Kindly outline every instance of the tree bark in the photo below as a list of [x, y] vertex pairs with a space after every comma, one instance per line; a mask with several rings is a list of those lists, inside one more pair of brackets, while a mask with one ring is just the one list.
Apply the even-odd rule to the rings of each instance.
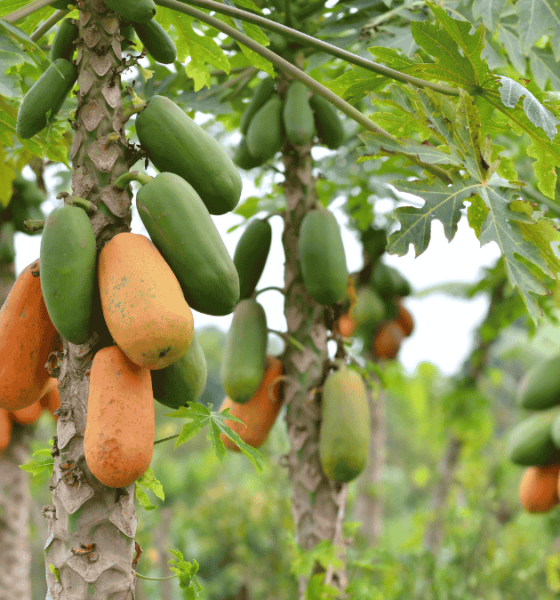
[[378, 544], [383, 532], [384, 498], [381, 487], [386, 458], [386, 425], [385, 396], [382, 390], [378, 393], [377, 399], [373, 399], [371, 390], [367, 388], [368, 400], [370, 408], [371, 428], [371, 438], [367, 466], [361, 478], [361, 490], [356, 502], [356, 519], [362, 522], [361, 532], [371, 547]]
[[[96, 309], [95, 330], [91, 339], [85, 344], [77, 346], [64, 341], [64, 351], [58, 374], [61, 405], [53, 453], [55, 460], [51, 487], [54, 505], [44, 507], [43, 511], [47, 519], [49, 535], [45, 547], [48, 591], [46, 600], [83, 600], [90, 597], [99, 600], [130, 600], [134, 598], [135, 576], [133, 565], [137, 519], [134, 506], [134, 483], [122, 490], [103, 486], [89, 471], [84, 456], [83, 443], [86, 421], [90, 371], [94, 353], [111, 342], [98, 305]], [[102, 0], [83, 0], [79, 5], [79, 37], [77, 41], [78, 101], [71, 154], [73, 165], [72, 194], [91, 200], [99, 209], [90, 219], [96, 236], [98, 252], [117, 233], [130, 230], [130, 192], [116, 189], [111, 183], [129, 168], [130, 153], [122, 122], [123, 111], [120, 72], [123, 68], [120, 45], [119, 20], [116, 14], [108, 10]]]
[[[342, 528], [345, 512], [347, 485], [333, 482], [323, 472], [319, 459], [319, 432], [321, 420], [321, 387], [326, 376], [327, 352], [327, 328], [325, 324], [325, 309], [307, 294], [299, 268], [298, 240], [301, 222], [316, 201], [310, 146], [295, 149], [290, 146], [283, 153], [285, 172], [284, 190], [286, 200], [283, 240], [285, 255], [285, 315], [287, 323], [287, 335], [298, 341], [303, 347], [299, 348], [287, 341], [283, 362], [286, 376], [285, 395], [287, 407], [286, 419], [290, 445], [287, 462], [293, 493], [292, 509], [298, 545], [307, 551], [315, 547], [321, 540], [330, 540], [343, 551], [344, 546]], [[325, 581], [342, 591], [346, 586], [345, 572], [328, 569]], [[299, 583], [299, 599], [305, 599], [306, 577], [301, 577]], [[317, 564], [315, 572], [322, 572]]]

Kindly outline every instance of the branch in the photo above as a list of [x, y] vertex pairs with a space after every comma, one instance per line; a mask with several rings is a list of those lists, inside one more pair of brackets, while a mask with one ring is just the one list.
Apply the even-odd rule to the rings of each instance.
[[49, 5], [52, 0], [34, 0], [34, 1], [7, 15], [2, 18], [9, 23], [14, 23], [18, 21], [23, 19], [33, 13]]
[[[308, 46], [313, 47], [347, 62], [395, 80], [421, 87], [431, 89], [444, 94], [454, 96], [459, 96], [459, 89], [447, 85], [430, 82], [405, 74], [349, 52], [311, 36], [265, 18], [240, 9], [216, 2], [212, 0], [189, 0], [189, 4], [194, 5], [261, 26], [265, 29], [274, 31]], [[156, 4], [180, 11], [178, 7], [182, 3], [175, 0], [155, 0]], [[193, 13], [185, 13], [193, 16]]]
[[[335, 106], [350, 118], [355, 121], [367, 130], [393, 140], [395, 139], [391, 134], [376, 125], [368, 118], [355, 108], [292, 64], [248, 37], [221, 21], [189, 6], [185, 6], [176, 0], [157, 0], [157, 4], [186, 14], [226, 34], [239, 43], [244, 45], [278, 66], [286, 72]], [[451, 180], [446, 171], [434, 165], [422, 163], [419, 159], [408, 157], [410, 161], [450, 184]], [[204, 0], [209, 3], [212, 0]]]
[[58, 10], [38, 28], [30, 37], [33, 41], [37, 41], [59, 21], [71, 11], [65, 10]]

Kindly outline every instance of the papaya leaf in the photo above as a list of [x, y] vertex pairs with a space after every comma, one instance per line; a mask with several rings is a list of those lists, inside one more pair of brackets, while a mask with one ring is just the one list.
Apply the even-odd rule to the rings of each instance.
[[517, 28], [520, 34], [521, 48], [526, 52], [545, 34], [552, 31], [560, 29], [560, 4], [554, 0], [518, 0], [513, 7], [518, 16], [518, 23]]
[[3, 0], [0, 4], [0, 18], [15, 11], [29, 3], [32, 0]]
[[161, 482], [155, 478], [153, 471], [150, 467], [136, 482], [137, 484], [135, 490], [136, 498], [145, 510], [153, 510], [158, 507], [156, 505], [152, 505], [147, 494], [142, 490], [140, 486], [152, 491], [156, 497], [163, 501], [165, 500], [165, 496]]
[[472, 7], [472, 14], [475, 19], [481, 19], [484, 26], [491, 31], [495, 31], [500, 16], [507, 3], [507, 0], [474, 0]]
[[551, 87], [556, 90], [560, 90], [560, 70], [558, 65], [551, 53], [537, 48], [532, 48], [529, 53], [529, 59], [531, 71], [535, 81], [541, 90], [545, 90], [549, 80]]
[[32, 457], [37, 457], [37, 461], [32, 459], [20, 466], [21, 469], [32, 474], [34, 476], [38, 475], [47, 470], [51, 477], [54, 465], [54, 460], [52, 457], [52, 448], [53, 440], [48, 440], [52, 447], [39, 449], [33, 453]]
[[192, 563], [185, 562], [183, 555], [180, 551], [168, 549], [175, 556], [175, 560], [168, 561], [171, 570], [178, 578], [180, 587], [185, 593], [186, 600], [195, 600], [200, 597], [199, 592], [203, 589], [199, 582], [196, 574], [199, 569], [199, 565], [195, 559]]
[[508, 27], [504, 24], [500, 24], [498, 28], [499, 37], [507, 54], [509, 59], [514, 67], [521, 75], [525, 75], [527, 66], [526, 56], [521, 47], [521, 43], [516, 33], [512, 28]]
[[209, 426], [208, 438], [212, 443], [221, 463], [226, 455], [226, 449], [220, 437], [222, 433], [229, 437], [251, 461], [259, 473], [263, 470], [262, 455], [256, 450], [241, 440], [239, 436], [224, 423], [226, 419], [243, 422], [229, 414], [229, 409], [221, 412], [212, 411], [211, 404], [207, 407], [199, 403], [193, 402], [187, 406], [165, 416], [187, 419], [177, 439], [175, 448], [189, 440], [205, 427]]
[[[34, 63], [38, 65], [44, 70], [49, 67], [50, 61], [48, 56], [29, 36], [26, 32], [12, 24], [0, 19], [0, 30], [4, 36], [8, 38], [21, 49], [28, 54], [28, 57], [32, 59]], [[27, 60], [22, 62], [32, 62]]]
[[16, 175], [14, 170], [7, 161], [5, 152], [3, 147], [0, 147], [0, 207], [5, 207], [9, 204], [12, 194], [12, 184]]

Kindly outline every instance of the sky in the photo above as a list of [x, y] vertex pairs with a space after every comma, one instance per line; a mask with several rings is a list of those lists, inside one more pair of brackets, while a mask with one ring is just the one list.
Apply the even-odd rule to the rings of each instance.
[[[402, 345], [399, 357], [407, 372], [412, 373], [420, 362], [428, 361], [436, 365], [444, 375], [450, 375], [458, 371], [472, 349], [475, 330], [483, 318], [488, 305], [488, 298], [479, 297], [469, 300], [461, 300], [442, 293], [434, 293], [421, 298], [408, 297], [404, 304], [412, 314], [416, 325], [414, 332]], [[493, 242], [482, 247], [464, 217], [459, 223], [457, 234], [450, 244], [445, 237], [441, 223], [433, 222], [431, 239], [428, 249], [418, 258], [414, 258], [414, 248], [404, 257], [385, 255], [385, 261], [399, 270], [410, 282], [415, 293], [438, 284], [450, 282], [474, 282], [481, 278], [484, 267], [494, 265], [500, 254], [497, 245]], [[281, 243], [282, 219], [276, 215], [270, 221], [273, 231], [272, 248], [258, 288], [282, 285], [284, 256]], [[348, 229], [346, 216], [340, 209], [341, 201], [335, 201], [330, 207], [340, 223], [349, 272], [358, 271], [362, 265], [361, 248], [353, 232]], [[270, 291], [258, 296], [265, 310], [269, 329], [286, 330], [281, 293]], [[17, 273], [39, 256], [40, 236], [28, 236], [18, 232], [15, 240]], [[227, 233], [228, 228], [242, 221], [241, 217], [231, 214], [212, 217], [232, 258], [243, 228]], [[233, 316], [214, 317], [193, 311], [196, 329], [212, 324], [226, 331]], [[137, 213], [133, 207], [132, 232], [148, 235]], [[46, 214], [62, 202], [51, 196], [42, 206]], [[245, 177], [242, 199], [256, 192], [249, 178]], [[391, 201], [376, 201], [376, 210], [389, 211], [394, 206]]]

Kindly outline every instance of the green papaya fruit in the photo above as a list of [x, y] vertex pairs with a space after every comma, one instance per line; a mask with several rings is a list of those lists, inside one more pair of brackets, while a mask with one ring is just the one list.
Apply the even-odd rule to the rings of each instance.
[[133, 26], [140, 40], [148, 52], [157, 62], [165, 64], [170, 64], [174, 62], [177, 57], [177, 49], [172, 39], [159, 23], [153, 19], [145, 23], [133, 23]]
[[374, 262], [378, 260], [386, 250], [387, 242], [387, 236], [384, 229], [376, 229], [370, 226], [368, 229], [361, 233], [361, 242], [365, 251], [368, 255], [370, 262]]
[[241, 122], [240, 127], [241, 133], [245, 136], [247, 133], [250, 122], [256, 113], [268, 100], [272, 95], [275, 86], [273, 78], [268, 76], [262, 80], [256, 88], [248, 105], [241, 118]]
[[557, 449], [560, 449], [560, 413], [558, 413], [554, 419], [552, 423], [551, 432], [551, 436], [553, 443]]
[[396, 286], [396, 281], [390, 267], [382, 262], [378, 262], [375, 267], [370, 281], [371, 285], [380, 296], [384, 298], [393, 298], [396, 294], [397, 289]]
[[314, 112], [314, 118], [319, 138], [329, 149], [337, 149], [344, 142], [344, 131], [342, 123], [337, 114], [335, 107], [321, 96], [315, 94], [310, 98], [309, 103]]
[[149, 99], [147, 106], [138, 116], [136, 122], [136, 129], [138, 137], [153, 164], [160, 170], [177, 174], [187, 181], [197, 192], [211, 214], [220, 215], [233, 210], [240, 199], [242, 183], [239, 173], [232, 161], [220, 145], [191, 119], [173, 102], [165, 97], [156, 95]]
[[544, 410], [560, 404], [560, 355], [539, 363], [525, 374], [520, 383], [517, 396], [519, 404], [522, 408], [529, 410]]
[[382, 299], [369, 287], [363, 286], [356, 291], [357, 300], [356, 304], [352, 307], [350, 313], [354, 318], [357, 327], [363, 324], [376, 325], [380, 323], [385, 316], [385, 306]]
[[47, 217], [41, 241], [40, 255], [41, 267], [41, 287], [46, 307], [52, 322], [59, 334], [73, 344], [82, 344], [88, 340], [92, 332], [92, 314], [97, 277], [96, 264], [97, 259], [95, 234], [86, 212], [81, 208], [73, 206], [64, 206], [52, 210]]
[[132, 24], [130, 23], [121, 27], [120, 33], [122, 38], [121, 43], [121, 51], [123, 51], [130, 47], [134, 42], [135, 34], [135, 30]]
[[234, 154], [233, 161], [236, 165], [245, 170], [249, 170], [263, 164], [263, 160], [253, 157], [249, 151], [246, 138], [243, 137]]
[[307, 97], [307, 87], [302, 83], [298, 81], [294, 81], [290, 85], [287, 92], [283, 110], [283, 122], [287, 137], [290, 142], [295, 145], [303, 145], [309, 143], [313, 138], [315, 126], [313, 113], [309, 104]]
[[324, 208], [319, 208], [309, 212], [302, 221], [298, 243], [303, 278], [305, 286], [310, 295], [320, 304], [329, 305], [339, 301], [344, 297], [348, 281], [348, 273], [345, 252], [338, 223], [334, 215]]
[[28, 206], [19, 198], [16, 200], [11, 202], [10, 205], [12, 216], [12, 220], [17, 231], [24, 233], [31, 236], [34, 235], [41, 235], [40, 231], [31, 232], [25, 229], [24, 222], [27, 220], [42, 220], [46, 218], [40, 207], [36, 206]]
[[152, 240], [175, 274], [182, 288], [186, 300], [191, 308], [205, 314], [218, 315], [230, 314], [239, 300], [239, 281], [236, 269], [229, 254], [207, 209], [199, 196], [190, 184], [176, 174], [170, 173], [160, 173], [151, 181], [140, 188], [137, 194], [136, 203], [140, 217]]
[[46, 199], [44, 194], [40, 191], [35, 182], [25, 179], [22, 175], [18, 173], [13, 183], [13, 187], [18, 197], [18, 199], [28, 206], [40, 206]]
[[247, 133], [247, 142], [250, 153], [256, 158], [264, 162], [270, 159], [281, 149], [284, 142], [284, 137], [282, 127], [282, 102], [278, 96], [274, 95], [258, 110], [250, 122]]
[[552, 424], [560, 413], [560, 407], [537, 413], [518, 424], [510, 433], [507, 446], [507, 452], [511, 461], [521, 466], [532, 466], [550, 464], [560, 462], [560, 452], [554, 444], [552, 437]]
[[238, 273], [240, 289], [240, 299], [248, 298], [252, 296], [264, 269], [269, 253], [271, 245], [272, 231], [270, 224], [267, 220], [255, 220], [247, 226], [238, 243], [235, 250], [233, 261]]
[[259, 387], [264, 376], [266, 363], [267, 331], [266, 315], [263, 308], [256, 300], [250, 299], [240, 300], [235, 309], [230, 327], [226, 339], [221, 369], [221, 378], [223, 387], [228, 397], [234, 402], [245, 403], [253, 396]]
[[16, 132], [19, 137], [25, 139], [31, 138], [47, 126], [47, 116], [50, 112], [49, 122], [55, 117], [73, 86], [77, 75], [76, 67], [71, 62], [61, 58], [52, 63], [25, 95], [20, 105], [17, 117]]
[[390, 270], [393, 281], [396, 296], [405, 297], [411, 294], [411, 288], [410, 284], [402, 274], [396, 269], [390, 267]]
[[140, 23], [144, 23], [151, 20], [156, 15], [156, 6], [153, 0], [104, 0], [107, 7], [121, 16], [124, 22]]
[[323, 387], [322, 402], [322, 420], [320, 426], [319, 455], [322, 468], [326, 475], [332, 480], [343, 483], [353, 480], [361, 473], [366, 464], [369, 450], [370, 436], [370, 420], [369, 407], [365, 387], [359, 374], [344, 366], [338, 370], [329, 374]]
[[14, 235], [16, 230], [13, 222], [9, 221], [4, 223], [0, 227], [0, 263], [5, 264], [13, 263], [15, 258]]
[[207, 367], [204, 353], [195, 333], [191, 343], [185, 355], [175, 362], [163, 369], [151, 371], [152, 384], [154, 398], [160, 403], [173, 409], [177, 409], [190, 403], [198, 401], [205, 389], [207, 377]]
[[61, 58], [71, 61], [76, 48], [74, 42], [78, 38], [79, 32], [78, 28], [71, 19], [64, 19], [60, 24], [52, 44], [50, 51], [50, 57], [51, 63], [60, 58]]

